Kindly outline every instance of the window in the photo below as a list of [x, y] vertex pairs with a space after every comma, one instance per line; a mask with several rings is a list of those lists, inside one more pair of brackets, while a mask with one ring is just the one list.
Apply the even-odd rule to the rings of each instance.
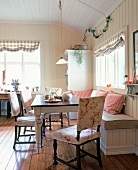
[[106, 54], [102, 56], [96, 57], [96, 86], [107, 86], [107, 84], [111, 84], [113, 86], [111, 87], [120, 88], [125, 88], [124, 82], [125, 70], [125, 45], [124, 45], [117, 49], [116, 49], [112, 52], [108, 54]]
[[41, 86], [40, 75], [40, 46], [38, 49], [33, 52], [26, 52], [22, 51], [12, 52], [4, 51], [0, 52], [0, 86], [2, 86], [2, 71], [5, 70], [6, 85], [8, 89], [13, 89], [11, 85], [12, 79], [18, 79], [20, 84], [20, 87], [24, 87], [28, 86], [31, 88], [35, 87], [39, 87]]

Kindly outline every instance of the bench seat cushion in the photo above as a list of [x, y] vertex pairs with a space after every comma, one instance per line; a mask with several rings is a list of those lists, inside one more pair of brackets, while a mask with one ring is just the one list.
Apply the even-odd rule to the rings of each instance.
[[138, 128], [138, 120], [132, 117], [125, 114], [123, 114], [113, 115], [105, 111], [103, 111], [101, 126], [102, 127], [106, 130], [121, 129], [131, 129]]

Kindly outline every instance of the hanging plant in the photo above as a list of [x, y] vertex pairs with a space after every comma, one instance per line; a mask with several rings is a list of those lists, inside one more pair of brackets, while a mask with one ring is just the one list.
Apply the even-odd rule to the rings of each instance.
[[74, 55], [76, 58], [77, 63], [82, 64], [83, 60], [82, 50], [75, 50]]
[[109, 26], [109, 22], [112, 20], [110, 16], [106, 17], [106, 24], [102, 30], [101, 29], [99, 34], [95, 32], [97, 31], [96, 30], [91, 28], [90, 26], [89, 28], [85, 30], [83, 41], [84, 42], [88, 41], [87, 40], [87, 38], [90, 34], [91, 33], [92, 33], [94, 38], [96, 39], [100, 37], [104, 32], [106, 32]]
[[112, 20], [110, 16], [109, 16], [107, 17], [106, 18], [106, 24], [103, 30], [103, 32], [106, 32], [109, 26], [110, 19], [111, 20]]

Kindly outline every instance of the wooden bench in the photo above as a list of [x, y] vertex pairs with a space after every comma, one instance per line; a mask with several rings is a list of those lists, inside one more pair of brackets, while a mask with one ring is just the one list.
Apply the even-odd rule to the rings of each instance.
[[103, 111], [103, 113], [101, 125], [101, 148], [105, 155], [109, 155], [124, 154], [134, 153], [138, 155], [138, 120], [132, 117], [125, 114], [121, 114], [113, 115], [105, 111]]
[[[105, 111], [103, 111], [103, 113], [101, 125], [101, 148], [105, 155], [110, 155], [123, 154], [136, 153], [134, 154], [138, 155], [138, 120], [124, 113], [125, 108], [123, 108], [122, 113], [124, 114], [121, 114], [113, 115]], [[75, 95], [78, 97], [90, 97], [92, 90], [91, 88], [91, 92], [89, 91], [75, 91], [74, 94]]]

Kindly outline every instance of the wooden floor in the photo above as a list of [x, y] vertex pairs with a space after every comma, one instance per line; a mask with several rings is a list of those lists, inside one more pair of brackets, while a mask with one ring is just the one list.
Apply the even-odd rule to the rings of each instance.
[[[52, 134], [53, 130], [59, 129], [61, 127], [55, 123], [54, 123], [52, 127], [52, 131], [49, 131], [47, 127], [46, 132], [46, 136], [43, 140], [43, 148], [39, 149], [41, 150], [40, 154], [37, 154], [35, 144], [33, 144], [17, 145], [16, 150], [16, 151], [13, 150], [14, 132], [13, 118], [7, 118], [3, 116], [4, 117], [0, 117], [0, 170], [71, 170], [73, 169], [61, 163], [57, 164], [59, 165], [54, 166], [52, 162], [52, 156], [53, 152], [52, 145]], [[134, 154], [121, 155], [111, 156], [106, 156], [101, 152], [103, 164], [103, 168], [100, 168], [98, 164], [95, 160], [91, 158], [86, 156], [87, 157], [82, 158], [82, 170], [138, 170], [138, 157]], [[59, 148], [60, 154], [59, 152], [60, 157], [61, 157], [67, 160], [73, 156], [75, 151], [73, 146], [68, 145], [68, 144], [59, 143]], [[88, 145], [87, 145], [86, 149], [90, 151], [95, 152], [95, 145], [96, 144], [92, 143]], [[64, 127], [68, 126], [67, 125], [67, 120], [65, 116], [64, 118]], [[70, 125], [73, 125], [77, 122], [72, 120]]]

